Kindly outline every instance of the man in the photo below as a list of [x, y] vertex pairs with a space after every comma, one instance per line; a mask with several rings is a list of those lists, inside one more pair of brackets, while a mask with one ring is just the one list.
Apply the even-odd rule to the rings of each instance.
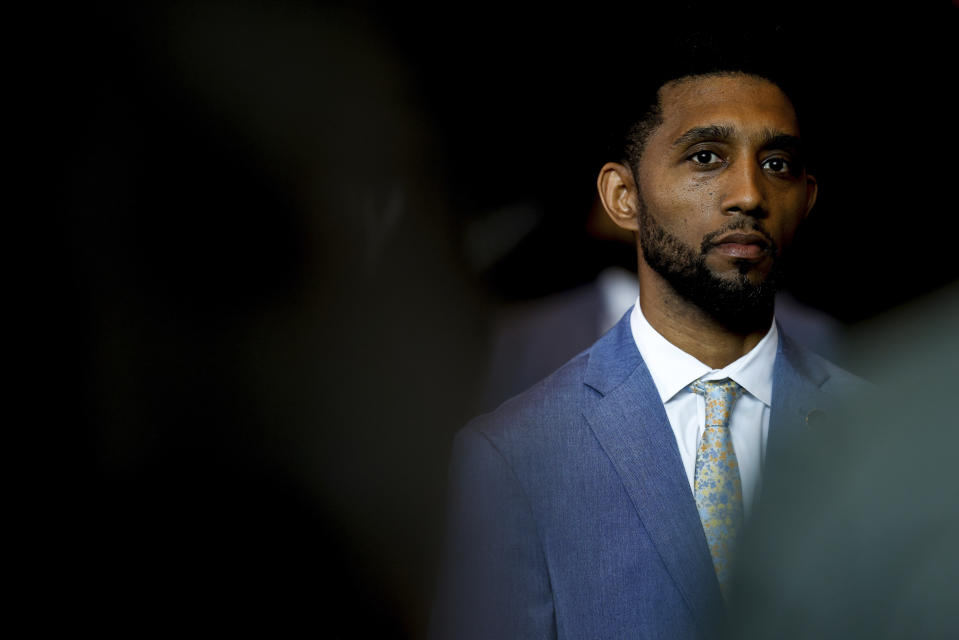
[[737, 533], [759, 492], [761, 469], [809, 423], [828, 416], [837, 399], [859, 387], [858, 379], [792, 343], [774, 323], [773, 302], [782, 253], [816, 201], [817, 182], [805, 169], [799, 126], [793, 104], [780, 87], [766, 78], [733, 69], [677, 77], [659, 86], [653, 107], [631, 128], [623, 161], [604, 164], [598, 178], [599, 195], [610, 219], [637, 235], [640, 293], [636, 306], [598, 342], [533, 388], [463, 428], [454, 442], [449, 557], [436, 620], [437, 631], [456, 637], [665, 638], [712, 637], [720, 631]]

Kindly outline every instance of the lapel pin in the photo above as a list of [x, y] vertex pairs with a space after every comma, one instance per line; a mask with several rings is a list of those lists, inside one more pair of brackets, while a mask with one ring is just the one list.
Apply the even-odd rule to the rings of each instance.
[[826, 421], [826, 414], [822, 410], [814, 409], [805, 415], [805, 423], [807, 427], [813, 428], [824, 425]]

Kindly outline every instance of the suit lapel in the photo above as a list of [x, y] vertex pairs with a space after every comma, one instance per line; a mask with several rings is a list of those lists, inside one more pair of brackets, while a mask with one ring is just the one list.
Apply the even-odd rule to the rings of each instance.
[[769, 431], [765, 458], [767, 467], [777, 461], [796, 441], [811, 423], [823, 419], [835, 409], [834, 401], [828, 395], [821, 391], [821, 387], [829, 376], [828, 372], [780, 330], [780, 339], [774, 368], [773, 389]]
[[584, 414], [594, 433], [614, 465], [635, 508], [659, 555], [704, 634], [709, 635], [723, 614], [723, 605], [705, 537], [672, 430], [656, 388], [632, 338], [627, 316], [592, 349], [584, 382], [588, 386]]

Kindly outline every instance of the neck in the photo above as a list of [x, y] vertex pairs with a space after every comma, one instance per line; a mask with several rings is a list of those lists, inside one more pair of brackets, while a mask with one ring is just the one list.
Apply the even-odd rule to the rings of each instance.
[[645, 265], [640, 266], [640, 304], [643, 315], [652, 327], [670, 342], [712, 368], [719, 369], [733, 362], [753, 349], [768, 332], [772, 321], [772, 311], [735, 329], [725, 326], [694, 304], [679, 296], [664, 279]]

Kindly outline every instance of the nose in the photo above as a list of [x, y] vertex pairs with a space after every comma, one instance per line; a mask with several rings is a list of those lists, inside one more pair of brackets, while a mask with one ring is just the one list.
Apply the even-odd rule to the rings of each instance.
[[726, 180], [721, 207], [724, 213], [728, 215], [739, 214], [755, 217], [763, 217], [767, 216], [766, 207], [764, 177], [762, 173], [762, 169], [757, 163], [743, 159], [724, 173]]

